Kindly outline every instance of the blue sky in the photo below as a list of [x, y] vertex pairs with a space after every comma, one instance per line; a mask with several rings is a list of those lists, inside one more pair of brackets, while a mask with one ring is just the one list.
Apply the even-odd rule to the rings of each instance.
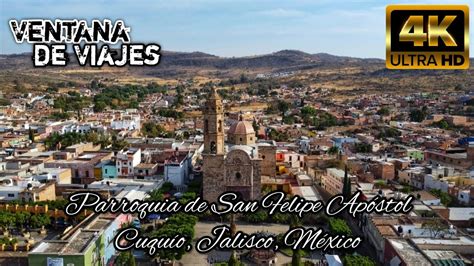
[[109, 0], [24, 0], [0, 0], [0, 54], [26, 52], [31, 52], [32, 48], [27, 44], [15, 44], [8, 23], [9, 19], [43, 18], [54, 19], [58, 18], [97, 19], [123, 19], [127, 26], [131, 26], [131, 37], [133, 42], [152, 42], [160, 44], [164, 50], [179, 51], [200, 51], [223, 56], [246, 56], [269, 53], [284, 49], [296, 49], [311, 53], [325, 52], [337, 55], [385, 58], [385, 8], [387, 4], [416, 3], [445, 4], [471, 4], [470, 8], [471, 23], [470, 50], [474, 51], [473, 39], [474, 20], [472, 0], [410, 0], [284, 0], [168, 0], [164, 1], [126, 0], [113, 1]]

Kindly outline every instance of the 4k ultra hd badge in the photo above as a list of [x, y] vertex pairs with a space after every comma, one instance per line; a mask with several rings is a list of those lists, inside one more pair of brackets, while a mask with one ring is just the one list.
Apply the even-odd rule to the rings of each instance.
[[386, 66], [390, 69], [469, 69], [469, 9], [467, 5], [389, 5], [386, 9]]

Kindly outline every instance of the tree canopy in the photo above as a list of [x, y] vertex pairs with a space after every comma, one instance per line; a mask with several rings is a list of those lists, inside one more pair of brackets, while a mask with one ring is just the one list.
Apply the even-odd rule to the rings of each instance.
[[331, 232], [335, 234], [348, 235], [352, 235], [352, 232], [346, 221], [342, 219], [334, 218], [330, 218], [329, 221], [329, 228]]
[[343, 262], [345, 266], [376, 266], [376, 263], [370, 258], [365, 256], [357, 255], [347, 255], [343, 257]]

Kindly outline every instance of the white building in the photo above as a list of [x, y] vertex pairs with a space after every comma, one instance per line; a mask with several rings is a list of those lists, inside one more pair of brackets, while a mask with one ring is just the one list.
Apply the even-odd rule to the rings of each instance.
[[305, 155], [301, 154], [291, 151], [284, 151], [283, 154], [284, 158], [284, 162], [288, 164], [290, 167], [291, 168], [302, 168], [304, 167]]
[[176, 154], [169, 159], [165, 161], [164, 172], [164, 176], [166, 181], [173, 183], [177, 187], [184, 185], [189, 178], [192, 168], [192, 159], [193, 153], [188, 152], [185, 154]]
[[24, 188], [17, 186], [0, 186], [0, 200], [3, 201], [7, 201], [20, 200], [19, 195], [24, 189]]
[[115, 120], [111, 122], [111, 128], [114, 130], [133, 130], [140, 129], [141, 127], [141, 123], [140, 116], [138, 115], [125, 115], [120, 118], [122, 119]]
[[448, 192], [448, 187], [449, 189], [450, 185], [454, 185], [454, 182], [449, 182], [447, 179], [441, 178], [436, 177], [432, 175], [425, 175], [424, 182], [424, 187], [426, 190], [437, 189], [441, 190], [443, 192]]
[[117, 175], [120, 176], [132, 177], [134, 174], [134, 167], [141, 163], [141, 149], [133, 148], [129, 148], [119, 151], [116, 156], [116, 161]]
[[92, 124], [86, 123], [84, 124], [71, 124], [65, 125], [60, 129], [60, 133], [62, 134], [74, 132], [75, 133], [85, 133], [90, 132], [92, 128]]

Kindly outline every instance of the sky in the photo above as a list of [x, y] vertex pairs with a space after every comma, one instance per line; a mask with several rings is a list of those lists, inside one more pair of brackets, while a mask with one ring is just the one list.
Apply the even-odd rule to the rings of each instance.
[[270, 53], [285, 49], [293, 49], [311, 53], [318, 53], [322, 52], [337, 55], [367, 58], [385, 58], [385, 7], [389, 4], [470, 4], [470, 50], [474, 51], [474, 40], [473, 36], [474, 20], [472, 0], [325, 0], [149, 0], [40, 0], [0, 0], [0, 54], [31, 52], [32, 48], [28, 43], [16, 44], [8, 24], [9, 19], [31, 19], [35, 18], [48, 19], [122, 19], [131, 29], [132, 42], [159, 43], [163, 50], [189, 52], [198, 51], [226, 57], [249, 56]]

